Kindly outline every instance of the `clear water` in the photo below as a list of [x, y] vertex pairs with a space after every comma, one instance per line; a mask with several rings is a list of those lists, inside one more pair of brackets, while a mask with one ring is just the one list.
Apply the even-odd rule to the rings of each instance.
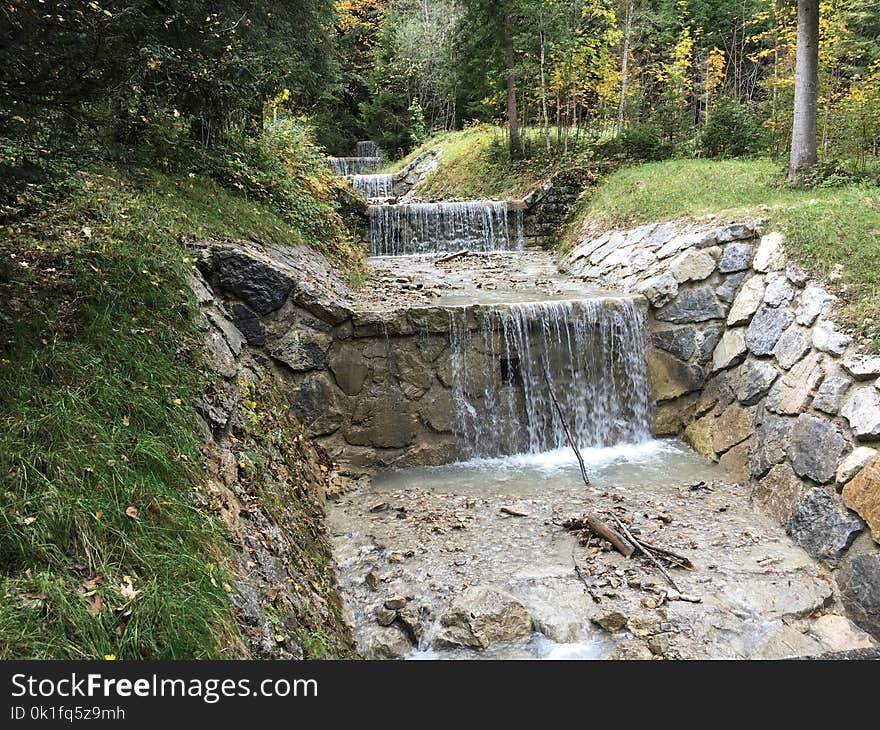
[[[583, 486], [576, 458], [570, 448], [559, 448], [548, 452], [473, 459], [448, 465], [381, 472], [376, 476], [368, 491], [374, 495], [408, 489], [417, 489], [439, 493], [452, 493], [468, 496], [500, 496], [520, 498], [542, 497], [582, 490]], [[718, 467], [708, 462], [678, 440], [650, 439], [637, 444], [623, 444], [607, 447], [581, 449], [591, 484], [598, 489], [625, 487], [648, 482], [653, 486], [674, 485], [700, 479], [709, 480], [719, 475]]]

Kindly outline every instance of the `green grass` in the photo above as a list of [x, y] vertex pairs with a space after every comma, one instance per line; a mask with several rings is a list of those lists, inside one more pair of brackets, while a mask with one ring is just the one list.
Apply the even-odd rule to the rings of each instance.
[[0, 658], [200, 658], [230, 656], [240, 640], [225, 594], [223, 568], [227, 536], [216, 521], [195, 506], [194, 493], [202, 475], [194, 404], [206, 381], [192, 295], [185, 279], [193, 260], [183, 241], [205, 237], [294, 244], [302, 239], [297, 229], [271, 210], [198, 177], [172, 177], [108, 167], [80, 173], [68, 199], [46, 204], [42, 211], [0, 229]]
[[[399, 170], [420, 153], [430, 148], [440, 148], [442, 152], [438, 169], [427, 176], [416, 191], [419, 196], [452, 199], [509, 199], [522, 198], [538, 184], [562, 169], [569, 169], [583, 162], [574, 154], [549, 160], [542, 154], [523, 160], [511, 160], [501, 128], [485, 125], [476, 125], [460, 131], [446, 132], [435, 135], [402, 160], [388, 166], [387, 171]], [[529, 136], [531, 147], [540, 147], [543, 142], [534, 138], [538, 130], [527, 130], [523, 133]]]
[[875, 349], [880, 350], [880, 193], [876, 187], [853, 185], [807, 190], [792, 190], [785, 185], [782, 173], [783, 163], [776, 159], [719, 161], [701, 160], [676, 160], [625, 167], [607, 177], [601, 185], [587, 192], [579, 207], [579, 218], [587, 217], [607, 226], [625, 226], [684, 217], [699, 217], [711, 213], [724, 220], [747, 215], [766, 217], [770, 230], [779, 230], [786, 236], [786, 249], [807, 271], [826, 276], [840, 263], [843, 275], [835, 286], [842, 299], [842, 316], [845, 323]]

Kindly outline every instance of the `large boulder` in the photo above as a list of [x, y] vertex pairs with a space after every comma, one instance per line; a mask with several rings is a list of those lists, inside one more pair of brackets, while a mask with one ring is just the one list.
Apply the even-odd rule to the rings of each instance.
[[863, 380], [874, 379], [880, 376], [880, 356], [872, 356], [860, 354], [852, 354], [845, 357], [841, 360], [841, 365], [845, 371], [858, 380]]
[[787, 532], [808, 554], [831, 565], [837, 564], [863, 528], [863, 523], [856, 515], [848, 510], [837, 493], [829, 489], [820, 487], [810, 490], [796, 508], [786, 527]]
[[780, 270], [784, 268], [787, 260], [784, 251], [782, 235], [778, 232], [772, 232], [762, 237], [755, 255], [753, 263], [753, 267], [756, 271], [763, 272]]
[[817, 353], [813, 353], [803, 359], [778, 381], [771, 391], [768, 397], [768, 408], [780, 414], [797, 415], [806, 409], [815, 390], [824, 377], [824, 370], [821, 356]]
[[651, 333], [651, 339], [654, 346], [672, 354], [684, 361], [690, 360], [696, 349], [696, 329], [691, 326], [685, 326], [680, 328], [655, 331]]
[[484, 649], [498, 643], [528, 636], [532, 631], [533, 620], [526, 608], [512, 596], [492, 588], [481, 586], [475, 586], [467, 589], [456, 597], [440, 618], [440, 628], [434, 639], [436, 644]]
[[810, 414], [799, 415], [791, 429], [789, 455], [794, 470], [799, 476], [806, 477], [820, 484], [829, 482], [835, 477], [846, 442], [835, 425]]
[[774, 272], [766, 275], [766, 289], [763, 302], [771, 307], [787, 306], [795, 296], [795, 291], [788, 279], [784, 274], [778, 272]]
[[701, 281], [711, 275], [717, 266], [715, 260], [706, 250], [699, 250], [689, 249], [680, 254], [672, 261], [670, 268], [674, 277], [679, 284], [689, 281]]
[[712, 434], [712, 448], [715, 453], [720, 454], [748, 438], [753, 433], [754, 409], [744, 408], [738, 405], [730, 405], [715, 421]]
[[790, 325], [782, 334], [773, 349], [773, 353], [782, 369], [788, 370], [802, 359], [811, 350], [811, 343], [806, 330], [796, 325]]
[[755, 494], [757, 501], [763, 505], [767, 512], [782, 524], [787, 524], [801, 499], [805, 489], [803, 481], [797, 476], [788, 462], [783, 461], [772, 468], [758, 483]]
[[796, 312], [796, 320], [798, 324], [805, 326], [811, 326], [825, 309], [827, 305], [835, 300], [836, 298], [820, 287], [809, 286], [804, 289], [801, 298], [801, 303]]
[[838, 330], [833, 322], [826, 320], [820, 320], [813, 329], [812, 341], [815, 348], [823, 352], [826, 352], [838, 356], [842, 355], [846, 349], [852, 342], [852, 338]]
[[279, 308], [295, 285], [291, 277], [269, 264], [236, 249], [222, 249], [215, 252], [216, 262], [221, 289], [225, 292], [238, 297], [245, 301], [252, 310], [263, 316]]

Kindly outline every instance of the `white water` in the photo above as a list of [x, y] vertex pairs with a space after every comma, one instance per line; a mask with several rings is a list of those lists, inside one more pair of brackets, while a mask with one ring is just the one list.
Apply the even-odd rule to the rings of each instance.
[[365, 197], [371, 200], [380, 200], [389, 198], [393, 196], [393, 174], [372, 174], [366, 175], [356, 174], [352, 180], [352, 185], [354, 189], [363, 193]]
[[331, 157], [326, 160], [336, 175], [341, 176], [346, 176], [375, 171], [379, 166], [379, 157], [366, 157], [356, 156], [354, 157]]
[[502, 201], [465, 201], [446, 203], [427, 203], [371, 206], [369, 211], [371, 256], [394, 256], [468, 249], [475, 252], [522, 250], [524, 243], [522, 210], [515, 211], [511, 222], [507, 203]]
[[527, 453], [544, 461], [565, 458], [560, 452], [570, 448], [564, 428], [550, 395], [551, 386], [578, 446], [585, 450], [644, 443], [650, 439], [650, 430], [645, 348], [645, 316], [630, 299], [604, 300], [588, 300], [536, 302], [502, 305], [485, 310], [476, 332], [467, 325], [468, 309], [450, 309], [454, 429], [467, 453], [476, 458]]

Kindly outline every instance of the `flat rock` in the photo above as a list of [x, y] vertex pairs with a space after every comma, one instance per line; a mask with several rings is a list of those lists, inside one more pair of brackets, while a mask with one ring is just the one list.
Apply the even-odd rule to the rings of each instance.
[[773, 353], [782, 369], [788, 370], [805, 356], [811, 348], [811, 341], [806, 330], [793, 323], [782, 334], [773, 349]]
[[817, 391], [812, 403], [814, 409], [822, 411], [831, 415], [837, 415], [840, 411], [843, 401], [845, 395], [851, 385], [851, 381], [847, 378], [838, 376], [828, 376], [823, 381]]
[[762, 308], [756, 312], [747, 329], [745, 339], [748, 349], [757, 356], [771, 355], [777, 343], [783, 331], [791, 324], [793, 317], [792, 313], [786, 309]]
[[857, 473], [877, 456], [877, 449], [861, 446], [855, 448], [852, 452], [845, 457], [838, 468], [836, 476], [836, 481], [838, 485], [843, 485], [850, 481]]
[[842, 368], [857, 380], [865, 380], [880, 377], [880, 356], [872, 356], [860, 354], [852, 354], [845, 357], [841, 360], [841, 364]]
[[841, 410], [841, 414], [848, 422], [855, 436], [860, 439], [867, 440], [873, 440], [880, 439], [880, 393], [875, 386], [864, 386], [853, 389]]
[[796, 311], [796, 319], [797, 323], [803, 326], [812, 326], [813, 324], [828, 304], [836, 300], [836, 298], [821, 287], [817, 287], [809, 286], [804, 289], [801, 296], [801, 303], [799, 307]]
[[276, 310], [280, 307], [295, 285], [292, 278], [271, 265], [237, 249], [222, 249], [215, 252], [221, 288], [226, 292], [237, 296], [244, 300], [250, 308], [259, 314], [264, 315]]
[[655, 315], [657, 320], [678, 323], [691, 323], [723, 318], [723, 313], [719, 304], [713, 293], [711, 288], [705, 286], [694, 289], [687, 289], [679, 292], [677, 297], [657, 311]]
[[494, 644], [530, 635], [532, 631], [532, 618], [524, 606], [510, 595], [488, 587], [477, 586], [468, 588], [456, 597], [440, 619], [440, 629], [434, 641], [441, 644], [485, 649]]
[[880, 542], [880, 458], [874, 458], [865, 466], [853, 476], [843, 489], [843, 500], [846, 506], [858, 513], [866, 522], [871, 532], [872, 537], [876, 542]]
[[860, 627], [869, 633], [876, 639], [880, 639], [880, 551], [870, 551], [849, 558], [837, 572], [835, 577], [841, 593], [841, 599], [850, 618]]
[[823, 609], [833, 601], [833, 587], [827, 575], [800, 570], [748, 575], [749, 579], [728, 583], [724, 591], [729, 598], [766, 619], [803, 618]]
[[745, 338], [745, 328], [726, 330], [717, 344], [713, 353], [713, 364], [712, 371], [716, 372], [736, 365], [743, 361], [747, 353]]
[[690, 281], [701, 281], [711, 275], [716, 267], [716, 262], [707, 251], [690, 249], [685, 251], [677, 256], [670, 265], [671, 271], [676, 280], [680, 284]]
[[877, 647], [878, 643], [867, 633], [859, 628], [844, 616], [833, 614], [826, 614], [813, 621], [809, 628], [809, 634], [818, 640], [825, 651], [836, 652], [850, 651], [860, 649], [872, 649]]
[[755, 255], [752, 266], [756, 271], [763, 272], [780, 270], [784, 268], [786, 261], [783, 244], [783, 236], [778, 232], [772, 232], [762, 237]]
[[848, 510], [840, 496], [833, 490], [821, 487], [809, 490], [795, 509], [793, 514], [786, 527], [787, 532], [808, 554], [833, 566], [838, 563], [863, 528], [863, 523], [856, 515]]
[[754, 251], [754, 246], [750, 244], [740, 243], [733, 243], [726, 246], [718, 264], [719, 271], [723, 273], [727, 273], [744, 271], [750, 267], [752, 258]]
[[745, 362], [739, 369], [739, 382], [736, 393], [737, 398], [743, 405], [754, 405], [767, 393], [779, 374], [776, 368], [768, 362], [753, 359]]
[[618, 643], [607, 658], [614, 661], [637, 661], [652, 660], [654, 655], [645, 642], [636, 640], [625, 640]]
[[797, 417], [791, 431], [789, 441], [789, 456], [795, 473], [821, 484], [829, 482], [835, 477], [846, 442], [835, 425], [810, 414], [803, 413]]
[[765, 636], [750, 658], [756, 659], [775, 660], [818, 655], [824, 650], [818, 640], [800, 632], [792, 626], [780, 623]]
[[832, 322], [828, 320], [820, 320], [815, 326], [813, 330], [813, 346], [818, 350], [839, 356], [843, 354], [846, 349], [852, 342], [852, 338], [845, 334], [840, 332]]
[[758, 309], [763, 299], [765, 291], [764, 277], [759, 275], [751, 278], [742, 286], [734, 299], [727, 318], [728, 327], [747, 323]]

